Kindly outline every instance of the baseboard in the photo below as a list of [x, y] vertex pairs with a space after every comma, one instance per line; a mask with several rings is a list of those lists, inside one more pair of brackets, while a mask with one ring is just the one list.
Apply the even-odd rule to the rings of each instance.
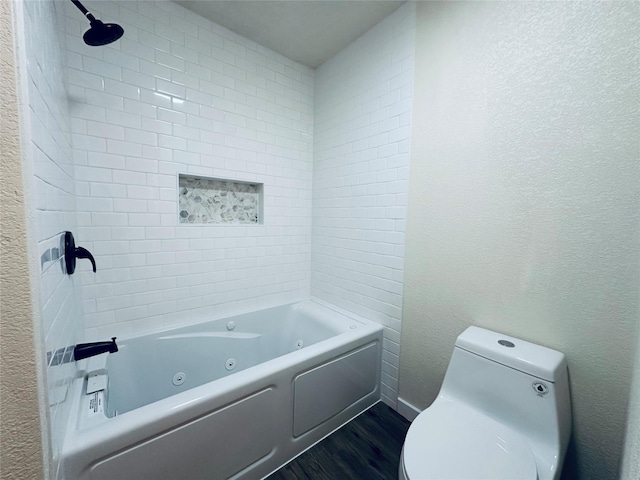
[[407, 420], [412, 421], [421, 413], [421, 410], [400, 397], [398, 397], [397, 412], [407, 419]]

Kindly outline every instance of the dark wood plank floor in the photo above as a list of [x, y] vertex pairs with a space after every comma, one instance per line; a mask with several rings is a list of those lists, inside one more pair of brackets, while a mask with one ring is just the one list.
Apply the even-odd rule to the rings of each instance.
[[397, 480], [398, 468], [401, 451], [405, 436], [410, 424], [406, 419], [384, 404], [380, 402], [327, 438], [268, 477], [268, 480]]

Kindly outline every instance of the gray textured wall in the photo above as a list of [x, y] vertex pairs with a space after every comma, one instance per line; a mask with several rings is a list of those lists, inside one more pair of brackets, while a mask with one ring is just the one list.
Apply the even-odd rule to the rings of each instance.
[[400, 398], [421, 408], [428, 406], [438, 392], [456, 336], [468, 325], [475, 324], [561, 350], [568, 356], [573, 400], [574, 431], [565, 471], [569, 478], [603, 480], [617, 478], [625, 430], [626, 414], [636, 339], [639, 277], [638, 222], [640, 163], [638, 159], [638, 3], [622, 2], [419, 2], [416, 69], [400, 371]]

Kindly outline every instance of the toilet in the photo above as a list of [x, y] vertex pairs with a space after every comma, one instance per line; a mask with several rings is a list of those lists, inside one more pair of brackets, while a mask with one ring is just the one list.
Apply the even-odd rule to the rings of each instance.
[[399, 472], [399, 480], [553, 480], [559, 478], [571, 431], [571, 411], [566, 358], [561, 352], [474, 326], [468, 328], [456, 339], [454, 350], [440, 391], [434, 403], [418, 415], [409, 428], [402, 451]]

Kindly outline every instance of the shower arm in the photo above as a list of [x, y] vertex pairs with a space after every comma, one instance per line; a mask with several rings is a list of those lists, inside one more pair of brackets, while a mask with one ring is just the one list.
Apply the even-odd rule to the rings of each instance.
[[71, 0], [71, 1], [85, 16], [90, 22], [94, 22], [96, 19], [84, 6], [79, 0]]

